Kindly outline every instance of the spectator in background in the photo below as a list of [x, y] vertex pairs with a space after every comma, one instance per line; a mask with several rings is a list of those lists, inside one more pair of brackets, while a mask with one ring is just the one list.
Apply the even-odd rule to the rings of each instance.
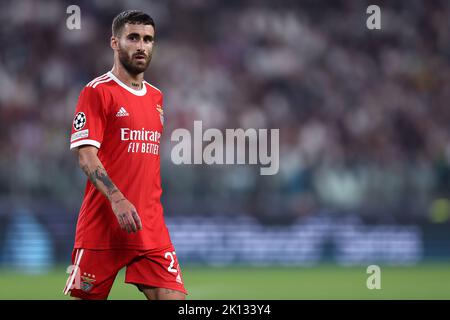
[[[165, 139], [170, 139], [171, 130], [181, 127], [191, 129], [194, 120], [202, 120], [204, 128], [280, 128], [280, 174], [272, 177], [259, 177], [251, 166], [208, 167], [204, 166], [178, 167], [170, 162], [170, 148], [163, 148], [165, 189], [169, 199], [178, 199], [176, 203], [167, 203], [170, 213], [235, 214], [244, 213], [277, 218], [310, 214], [323, 207], [375, 214], [422, 216], [437, 193], [448, 195], [449, 187], [441, 184], [440, 174], [449, 166], [449, 132], [447, 128], [450, 118], [447, 102], [450, 98], [449, 35], [450, 8], [447, 1], [393, 1], [383, 7], [382, 31], [371, 32], [365, 28], [365, 3], [348, 0], [321, 4], [311, 1], [289, 2], [282, 6], [268, 1], [250, 2], [183, 1], [140, 2], [141, 7], [155, 16], [162, 35], [151, 80], [167, 92]], [[9, 21], [0, 32], [3, 47], [0, 58], [0, 140], [0, 193], [5, 201], [13, 197], [62, 202], [72, 209], [78, 205], [71, 195], [75, 179], [80, 193], [84, 182], [67, 151], [67, 130], [80, 87], [108, 66], [109, 49], [100, 41], [108, 31], [108, 22], [112, 16], [134, 2], [82, 2], [82, 30], [65, 29], [62, 14], [70, 2], [50, 1], [45, 3], [30, 1], [1, 3], [0, 17]], [[92, 48], [92, 55], [101, 58], [94, 60], [83, 51], [87, 47]]]

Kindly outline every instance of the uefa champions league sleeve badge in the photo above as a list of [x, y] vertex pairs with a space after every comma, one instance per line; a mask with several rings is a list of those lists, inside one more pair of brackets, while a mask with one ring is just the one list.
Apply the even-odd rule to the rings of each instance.
[[82, 129], [85, 126], [86, 122], [86, 115], [82, 112], [78, 112], [75, 117], [73, 121], [73, 126], [76, 131], [78, 131]]

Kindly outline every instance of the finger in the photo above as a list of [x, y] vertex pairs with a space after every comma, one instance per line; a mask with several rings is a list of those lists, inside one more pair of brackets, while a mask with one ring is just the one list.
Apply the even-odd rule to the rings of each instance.
[[133, 230], [133, 228], [134, 222], [130, 214], [125, 214], [124, 218], [126, 227], [126, 231], [129, 233], [135, 232]]
[[137, 227], [132, 215], [129, 215], [128, 217], [129, 223], [131, 230], [133, 233], [137, 232]]
[[142, 229], [142, 225], [141, 220], [139, 216], [136, 211], [134, 211], [133, 210], [132, 215], [133, 216], [135, 223], [136, 221], [137, 229], [140, 230]]
[[130, 229], [131, 231], [129, 224], [126, 213], [123, 213], [120, 217], [121, 219], [121, 223], [122, 221], [123, 226], [122, 230], [127, 231], [125, 232], [130, 233]]
[[129, 223], [127, 221], [126, 223], [126, 229], [125, 229], [127, 233], [131, 233], [131, 228]]
[[126, 222], [127, 232], [130, 233], [132, 232], [132, 227], [131, 222], [129, 217], [127, 216], [126, 218]]
[[126, 224], [124, 220], [124, 217], [121, 215], [118, 216], [118, 221], [120, 226], [122, 230], [125, 230], [126, 228]]

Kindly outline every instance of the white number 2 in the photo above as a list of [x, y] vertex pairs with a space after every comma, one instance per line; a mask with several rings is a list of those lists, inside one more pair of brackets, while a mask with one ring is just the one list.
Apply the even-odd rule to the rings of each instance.
[[165, 255], [166, 260], [169, 256], [171, 260], [169, 267], [168, 268], [169, 273], [170, 272], [176, 273], [179, 271], [173, 268], [175, 262], [174, 255], [176, 255], [175, 251], [173, 252], [166, 252]]

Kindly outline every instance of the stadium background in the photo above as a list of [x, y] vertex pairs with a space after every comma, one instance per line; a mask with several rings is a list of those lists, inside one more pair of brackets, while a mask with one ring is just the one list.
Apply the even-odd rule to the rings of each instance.
[[[347, 298], [353, 299], [406, 298], [450, 298], [450, 142], [448, 102], [450, 98], [450, 10], [448, 1], [234, 1], [201, 0], [183, 1], [1, 1], [0, 110], [0, 299], [67, 299], [62, 294], [73, 240], [76, 221], [86, 179], [68, 149], [71, 122], [79, 91], [88, 81], [110, 69], [113, 56], [109, 44], [111, 18], [124, 9], [135, 8], [151, 13], [156, 22], [156, 50], [146, 79], [165, 92], [165, 132], [161, 151], [165, 215], [182, 266], [185, 283], [192, 299], [254, 299]], [[274, 176], [259, 176], [259, 166], [237, 166], [174, 165], [170, 160], [171, 132], [178, 127], [192, 130], [194, 120], [202, 120], [204, 128], [280, 128], [280, 172]], [[132, 286], [123, 285], [121, 273], [111, 293], [111, 299], [143, 299]], [[382, 30], [366, 29], [367, 5], [378, 4], [382, 11]], [[381, 266], [381, 290], [366, 289], [366, 267], [373, 264]], [[68, 30], [66, 8], [73, 3], [81, 7], [81, 30]]]

